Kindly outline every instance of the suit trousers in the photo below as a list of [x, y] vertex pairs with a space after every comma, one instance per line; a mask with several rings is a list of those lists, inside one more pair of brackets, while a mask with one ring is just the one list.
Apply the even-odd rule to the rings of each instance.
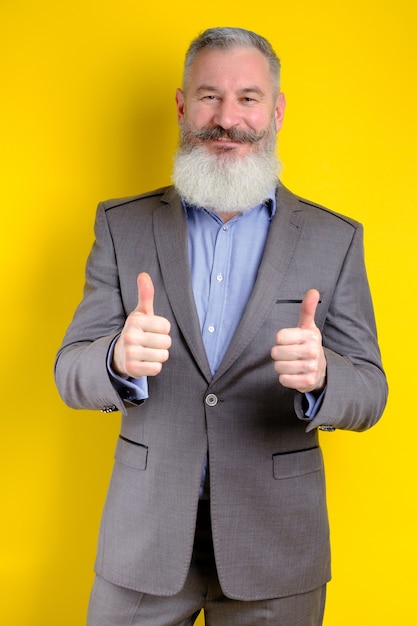
[[97, 575], [91, 593], [88, 615], [87, 626], [192, 626], [203, 609], [206, 626], [322, 626], [326, 592], [326, 585], [310, 592], [288, 597], [255, 601], [240, 601], [227, 598], [223, 593], [217, 576], [211, 532], [209, 501], [202, 500], [199, 506], [193, 555], [189, 573], [183, 588], [176, 596], [155, 596], [116, 586]]

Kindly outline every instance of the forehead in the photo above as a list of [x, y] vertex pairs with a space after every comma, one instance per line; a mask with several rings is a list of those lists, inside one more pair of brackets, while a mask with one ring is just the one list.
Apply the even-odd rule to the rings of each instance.
[[199, 89], [203, 85], [221, 89], [225, 88], [240, 89], [251, 87], [257, 87], [264, 91], [272, 90], [272, 76], [268, 60], [258, 49], [249, 47], [237, 47], [224, 50], [206, 48], [200, 51], [196, 56], [190, 70], [187, 83], [187, 89], [192, 90]]

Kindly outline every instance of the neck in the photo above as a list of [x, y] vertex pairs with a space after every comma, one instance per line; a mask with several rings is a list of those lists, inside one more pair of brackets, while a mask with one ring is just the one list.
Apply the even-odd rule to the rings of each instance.
[[224, 223], [226, 223], [241, 212], [238, 211], [230, 213], [218, 212], [216, 210], [217, 215], [221, 218]]

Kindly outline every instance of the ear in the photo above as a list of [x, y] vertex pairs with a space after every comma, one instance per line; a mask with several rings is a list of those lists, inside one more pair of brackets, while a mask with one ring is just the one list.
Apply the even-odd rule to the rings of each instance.
[[185, 103], [184, 94], [182, 90], [183, 89], [178, 88], [176, 91], [176, 97], [177, 115], [177, 119], [180, 124], [184, 116], [185, 110]]
[[275, 115], [276, 133], [280, 130], [283, 124], [285, 107], [286, 105], [285, 95], [282, 92], [278, 94], [277, 101], [275, 109]]

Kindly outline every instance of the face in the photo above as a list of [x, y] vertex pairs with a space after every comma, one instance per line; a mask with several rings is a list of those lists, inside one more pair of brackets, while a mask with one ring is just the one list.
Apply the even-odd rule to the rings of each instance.
[[208, 153], [235, 156], [242, 156], [258, 150], [267, 140], [271, 132], [278, 132], [282, 125], [285, 106], [285, 99], [283, 94], [274, 97], [272, 80], [268, 61], [258, 49], [241, 47], [228, 50], [206, 49], [198, 53], [191, 68], [185, 93], [178, 88], [176, 98], [179, 124], [187, 133], [187, 139], [194, 145], [206, 146]]

